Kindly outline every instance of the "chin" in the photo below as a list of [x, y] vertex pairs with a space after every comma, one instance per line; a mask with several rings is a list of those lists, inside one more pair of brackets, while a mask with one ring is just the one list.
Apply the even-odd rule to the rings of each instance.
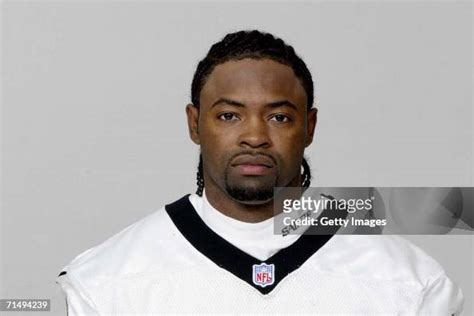
[[226, 186], [226, 191], [231, 198], [243, 204], [249, 204], [254, 205], [267, 203], [273, 200], [273, 193], [274, 187], [272, 186], [257, 187], [239, 186]]

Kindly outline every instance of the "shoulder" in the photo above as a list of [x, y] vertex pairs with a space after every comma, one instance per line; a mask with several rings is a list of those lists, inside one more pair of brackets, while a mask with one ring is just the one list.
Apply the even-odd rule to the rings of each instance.
[[68, 278], [74, 279], [80, 282], [96, 284], [111, 278], [123, 277], [160, 270], [163, 266], [167, 266], [167, 261], [174, 261], [179, 264], [179, 258], [176, 254], [180, 247], [186, 246], [183, 238], [172, 222], [167, 213], [165, 206], [125, 228], [100, 244], [85, 251], [73, 259], [63, 270]]
[[376, 288], [387, 293], [394, 292], [398, 295], [419, 295], [420, 303], [417, 314], [424, 315], [457, 315], [461, 312], [464, 301], [462, 291], [456, 284], [451, 281], [440, 264], [424, 251], [403, 237], [391, 235], [335, 235], [314, 257], [312, 266], [323, 272], [358, 283], [370, 288]]
[[[96, 315], [105, 306], [113, 306], [117, 303], [113, 299], [114, 292], [120, 284], [153, 276], [165, 279], [170, 269], [181, 269], [192, 266], [203, 261], [189, 245], [173, 223], [167, 212], [167, 205], [117, 233], [100, 244], [85, 251], [72, 260], [57, 277], [56, 281], [66, 295], [69, 314], [91, 314]], [[190, 196], [186, 195], [172, 204], [175, 210], [180, 208]]]
[[390, 281], [408, 282], [423, 287], [427, 286], [432, 280], [444, 274], [444, 270], [438, 262], [421, 249], [403, 237], [392, 235], [335, 235], [322, 250], [319, 257], [323, 268], [329, 270], [339, 273], [362, 278]]

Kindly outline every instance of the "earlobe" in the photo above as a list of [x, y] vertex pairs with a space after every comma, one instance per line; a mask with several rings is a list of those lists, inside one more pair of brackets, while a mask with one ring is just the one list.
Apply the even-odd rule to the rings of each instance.
[[198, 145], [200, 145], [200, 141], [198, 128], [199, 112], [199, 108], [193, 104], [189, 103], [186, 107], [186, 111], [188, 127], [190, 137], [192, 141]]
[[317, 108], [312, 108], [308, 111], [307, 122], [307, 140], [305, 146], [306, 147], [307, 147], [312, 143], [314, 135], [316, 125], [317, 121], [317, 112], [318, 112]]

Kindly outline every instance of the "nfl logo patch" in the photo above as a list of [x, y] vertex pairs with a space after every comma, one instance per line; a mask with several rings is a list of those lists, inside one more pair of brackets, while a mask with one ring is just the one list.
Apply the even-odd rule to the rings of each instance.
[[258, 265], [253, 265], [253, 282], [254, 284], [259, 286], [264, 287], [271, 285], [274, 283], [275, 275], [274, 273], [275, 269], [274, 263], [269, 265], [265, 263], [262, 263]]

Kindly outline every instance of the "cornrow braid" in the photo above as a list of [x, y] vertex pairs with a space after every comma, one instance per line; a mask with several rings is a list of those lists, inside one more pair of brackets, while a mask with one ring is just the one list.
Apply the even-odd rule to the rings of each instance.
[[204, 59], [200, 61], [194, 74], [191, 89], [191, 101], [198, 108], [200, 104], [200, 93], [208, 77], [216, 66], [230, 60], [240, 60], [245, 58], [260, 59], [271, 59], [292, 68], [296, 76], [300, 81], [307, 95], [307, 106], [308, 110], [312, 108], [314, 100], [314, 92], [312, 76], [304, 61], [297, 55], [293, 47], [287, 44], [281, 39], [274, 36], [274, 35], [256, 30], [243, 31], [227, 34], [223, 39], [212, 46]]
[[307, 188], [310, 186], [311, 182], [311, 171], [308, 163], [306, 159], [304, 158], [303, 157], [302, 164], [303, 169], [302, 180], [302, 186], [303, 188]]
[[202, 158], [202, 154], [200, 154], [199, 159], [198, 169], [196, 177], [197, 179], [197, 188], [198, 186], [196, 193], [197, 195], [202, 197], [202, 195], [204, 187], [203, 165]]

